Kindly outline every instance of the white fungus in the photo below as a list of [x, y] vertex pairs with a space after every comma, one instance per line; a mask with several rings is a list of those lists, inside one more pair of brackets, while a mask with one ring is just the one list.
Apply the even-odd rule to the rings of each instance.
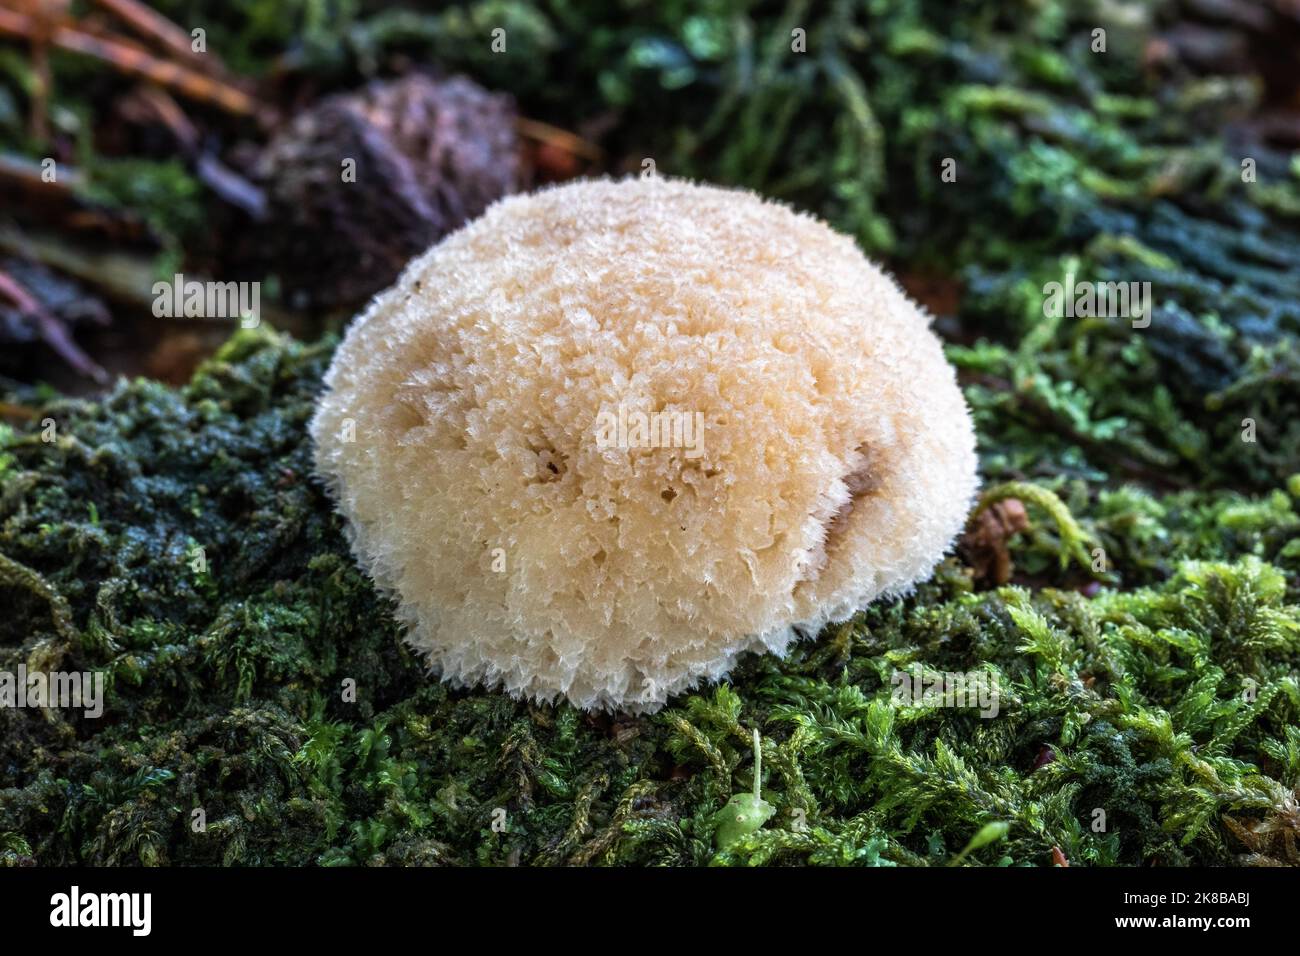
[[563, 696], [581, 708], [654, 711], [672, 694], [725, 674], [743, 651], [783, 652], [796, 637], [848, 616], [881, 595], [900, 595], [929, 574], [963, 524], [977, 485], [973, 430], [967, 407], [925, 314], [847, 238], [815, 219], [741, 191], [652, 178], [577, 183], [504, 200], [418, 258], [351, 326], [333, 361], [312, 427], [319, 467], [347, 520], [354, 554], [379, 587], [394, 596], [410, 642], [443, 678], [457, 685], [483, 684], [541, 700]]

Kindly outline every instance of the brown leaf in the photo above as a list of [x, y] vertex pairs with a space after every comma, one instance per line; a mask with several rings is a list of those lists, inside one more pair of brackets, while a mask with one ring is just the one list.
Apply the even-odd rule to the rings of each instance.
[[975, 523], [962, 537], [959, 546], [968, 565], [973, 569], [977, 581], [1001, 586], [1011, 579], [1013, 564], [1007, 542], [1014, 535], [1029, 528], [1030, 523], [1023, 503], [1016, 498], [1009, 498], [994, 504], [980, 514]]

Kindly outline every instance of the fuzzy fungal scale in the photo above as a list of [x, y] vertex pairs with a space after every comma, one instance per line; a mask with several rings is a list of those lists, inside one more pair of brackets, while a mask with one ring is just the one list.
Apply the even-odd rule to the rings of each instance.
[[977, 485], [973, 429], [966, 405], [926, 316], [846, 238], [817, 220], [744, 192], [658, 179], [577, 183], [504, 200], [418, 258], [353, 324], [334, 359], [312, 427], [318, 466], [346, 517], [354, 554], [380, 588], [394, 596], [409, 640], [443, 678], [459, 685], [485, 684], [537, 699], [565, 697], [579, 707], [651, 711], [675, 693], [725, 674], [743, 651], [785, 652], [792, 640], [927, 577], [963, 523]]

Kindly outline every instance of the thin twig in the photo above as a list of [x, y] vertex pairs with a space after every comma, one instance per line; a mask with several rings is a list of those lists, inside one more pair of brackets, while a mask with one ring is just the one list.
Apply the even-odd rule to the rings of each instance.
[[189, 63], [196, 69], [226, 78], [226, 70], [219, 57], [214, 54], [195, 52], [191, 35], [171, 20], [137, 0], [96, 0], [97, 4], [115, 15], [142, 37], [153, 40], [172, 54]]
[[145, 85], [139, 91], [135, 101], [169, 129], [202, 182], [226, 202], [243, 210], [256, 220], [264, 220], [266, 213], [266, 199], [263, 191], [222, 163], [216, 156], [204, 151], [199, 132], [175, 100], [164, 90], [156, 86]]
[[16, 279], [0, 269], [0, 295], [10, 299], [19, 311], [34, 322], [40, 337], [70, 365], [80, 373], [102, 385], [110, 379], [104, 369], [96, 363], [72, 340], [64, 326]]
[[[226, 83], [174, 63], [158, 59], [142, 48], [121, 40], [96, 37], [79, 30], [59, 25], [50, 32], [50, 44], [56, 48], [100, 60], [127, 74], [138, 76], [172, 89], [192, 99], [214, 105], [234, 114], [255, 118], [266, 124], [274, 123], [274, 114], [249, 94]], [[31, 40], [37, 35], [36, 25], [32, 18], [23, 14], [0, 8], [0, 34]]]
[[526, 138], [553, 145], [563, 150], [595, 162], [602, 161], [605, 152], [598, 146], [568, 131], [537, 120], [522, 117], [518, 117], [515, 122], [516, 131]]

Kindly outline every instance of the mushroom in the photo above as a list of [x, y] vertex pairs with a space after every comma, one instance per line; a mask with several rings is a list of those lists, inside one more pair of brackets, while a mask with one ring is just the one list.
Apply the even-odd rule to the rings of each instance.
[[819, 221], [746, 192], [653, 177], [620, 181], [584, 181], [505, 199], [419, 257], [358, 317], [335, 354], [312, 425], [318, 468], [345, 517], [353, 553], [381, 590], [392, 595], [408, 641], [443, 679], [460, 686], [483, 684], [542, 701], [563, 696], [580, 708], [648, 712], [701, 681], [722, 678], [745, 651], [784, 653], [794, 640], [849, 616], [878, 597], [904, 594], [932, 571], [962, 527], [978, 483], [970, 412], [925, 314], [846, 237]]

